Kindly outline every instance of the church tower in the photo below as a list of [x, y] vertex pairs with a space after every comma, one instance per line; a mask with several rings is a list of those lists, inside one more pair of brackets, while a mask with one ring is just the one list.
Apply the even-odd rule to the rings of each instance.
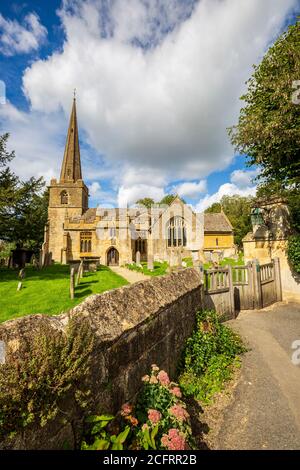
[[64, 229], [64, 225], [67, 220], [74, 217], [81, 217], [88, 208], [88, 189], [82, 178], [78, 129], [76, 107], [76, 98], [74, 96], [66, 143], [59, 181], [52, 179], [50, 183], [49, 190], [48, 225], [48, 251], [51, 255], [53, 260], [59, 262], [65, 262], [62, 246], [65, 246], [68, 235]]

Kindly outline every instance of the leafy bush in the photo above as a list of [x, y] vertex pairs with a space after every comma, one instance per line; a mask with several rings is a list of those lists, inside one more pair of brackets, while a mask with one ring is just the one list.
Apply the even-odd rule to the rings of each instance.
[[92, 416], [87, 421], [92, 424], [85, 436], [82, 445], [82, 450], [125, 449], [140, 450], [157, 449], [180, 450], [193, 448], [193, 442], [189, 415], [184, 404], [181, 399], [182, 394], [178, 384], [171, 382], [166, 372], [153, 365], [150, 374], [142, 377], [143, 387], [137, 398], [135, 408], [130, 404], [124, 404], [120, 413], [116, 418], [103, 416]]
[[291, 265], [295, 272], [300, 274], [300, 235], [294, 235], [289, 238], [288, 245], [288, 258]]
[[60, 331], [55, 332], [48, 326], [43, 326], [28, 344], [22, 358], [0, 366], [0, 438], [8, 436], [12, 437], [16, 432], [21, 431], [26, 427], [33, 424], [43, 427], [47, 422], [59, 416], [64, 420], [68, 420], [68, 414], [63, 405], [67, 401], [71, 400], [81, 408], [85, 408], [88, 403], [89, 391], [85, 385], [85, 379], [90, 367], [90, 356], [93, 345], [93, 338], [87, 323], [71, 320], [65, 334]]
[[234, 367], [239, 364], [239, 360], [238, 355], [245, 351], [245, 349], [240, 338], [229, 328], [221, 323], [217, 314], [213, 311], [203, 311], [198, 313], [197, 320], [197, 327], [193, 334], [187, 341], [183, 359], [183, 370], [180, 376], [179, 382], [185, 395], [192, 395], [196, 398], [204, 403], [209, 403], [213, 395], [221, 390], [225, 382], [231, 378]]
[[81, 447], [82, 450], [122, 450], [125, 442], [130, 431], [130, 427], [127, 425], [124, 430], [116, 435], [109, 432], [108, 427], [111, 421], [115, 419], [114, 416], [108, 415], [103, 415], [99, 416], [93, 415], [87, 418], [86, 423], [91, 424], [91, 428], [89, 431], [91, 437], [92, 443], [90, 444], [83, 440]]

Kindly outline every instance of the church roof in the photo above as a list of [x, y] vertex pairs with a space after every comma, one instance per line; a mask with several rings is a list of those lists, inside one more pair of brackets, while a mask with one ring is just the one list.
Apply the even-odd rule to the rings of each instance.
[[228, 233], [233, 231], [233, 228], [230, 222], [226, 216], [223, 212], [219, 213], [205, 213], [204, 216], [204, 231], [207, 232], [224, 232]]
[[82, 179], [81, 163], [80, 158], [80, 153], [79, 140], [77, 120], [76, 107], [76, 100], [74, 96], [71, 115], [69, 125], [65, 149], [63, 161], [60, 178], [60, 182], [75, 182]]

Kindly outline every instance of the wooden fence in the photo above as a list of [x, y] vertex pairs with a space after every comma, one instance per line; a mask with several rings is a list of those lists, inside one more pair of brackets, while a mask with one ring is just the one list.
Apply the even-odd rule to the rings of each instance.
[[226, 318], [235, 318], [237, 313], [242, 310], [260, 309], [282, 300], [282, 294], [279, 259], [277, 258], [270, 263], [261, 265], [256, 261], [250, 262], [245, 266], [239, 266], [204, 270], [204, 300], [205, 308], [210, 308], [215, 309], [218, 313]]

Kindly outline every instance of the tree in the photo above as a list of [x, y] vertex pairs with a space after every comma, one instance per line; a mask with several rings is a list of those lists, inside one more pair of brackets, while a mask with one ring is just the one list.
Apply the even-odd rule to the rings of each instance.
[[48, 192], [44, 190], [45, 183], [43, 178], [31, 178], [27, 181], [23, 182], [5, 165], [15, 157], [14, 152], [8, 153], [7, 148], [8, 133], [0, 137], [0, 239], [7, 242], [14, 242], [22, 247], [36, 249], [40, 247], [43, 239], [44, 226], [47, 220]]
[[177, 197], [184, 203], [186, 203], [186, 201], [182, 198], [174, 194], [169, 194], [165, 196], [164, 196], [160, 202], [160, 204], [171, 205], [172, 203], [176, 198]]
[[248, 197], [242, 197], [238, 195], [231, 196], [223, 196], [220, 203], [215, 203], [211, 206], [204, 212], [209, 213], [219, 213], [222, 209], [228, 218], [233, 226], [234, 234], [234, 241], [237, 246], [242, 247], [242, 241], [245, 236], [248, 232], [252, 231], [251, 217], [251, 205], [254, 198]]
[[8, 133], [4, 134], [5, 135], [0, 136], [0, 167], [1, 167], [5, 166], [7, 162], [11, 161], [14, 157], [15, 156], [14, 152], [8, 152], [7, 149], [7, 142], [9, 135]]
[[146, 197], [141, 199], [140, 198], [137, 202], [136, 200], [136, 204], [142, 205], [149, 209], [150, 209], [153, 204], [155, 203], [153, 199], [152, 198], [148, 198]]
[[300, 23], [299, 18], [275, 43], [266, 54], [259, 66], [255, 66], [253, 75], [248, 82], [248, 92], [240, 98], [247, 104], [241, 109], [238, 125], [228, 129], [231, 140], [237, 151], [248, 156], [248, 165], [259, 165], [261, 169], [260, 179], [268, 183], [277, 183], [284, 189], [289, 188], [299, 190], [300, 186], [300, 106], [299, 102], [300, 92], [295, 89], [299, 84], [300, 76]]

